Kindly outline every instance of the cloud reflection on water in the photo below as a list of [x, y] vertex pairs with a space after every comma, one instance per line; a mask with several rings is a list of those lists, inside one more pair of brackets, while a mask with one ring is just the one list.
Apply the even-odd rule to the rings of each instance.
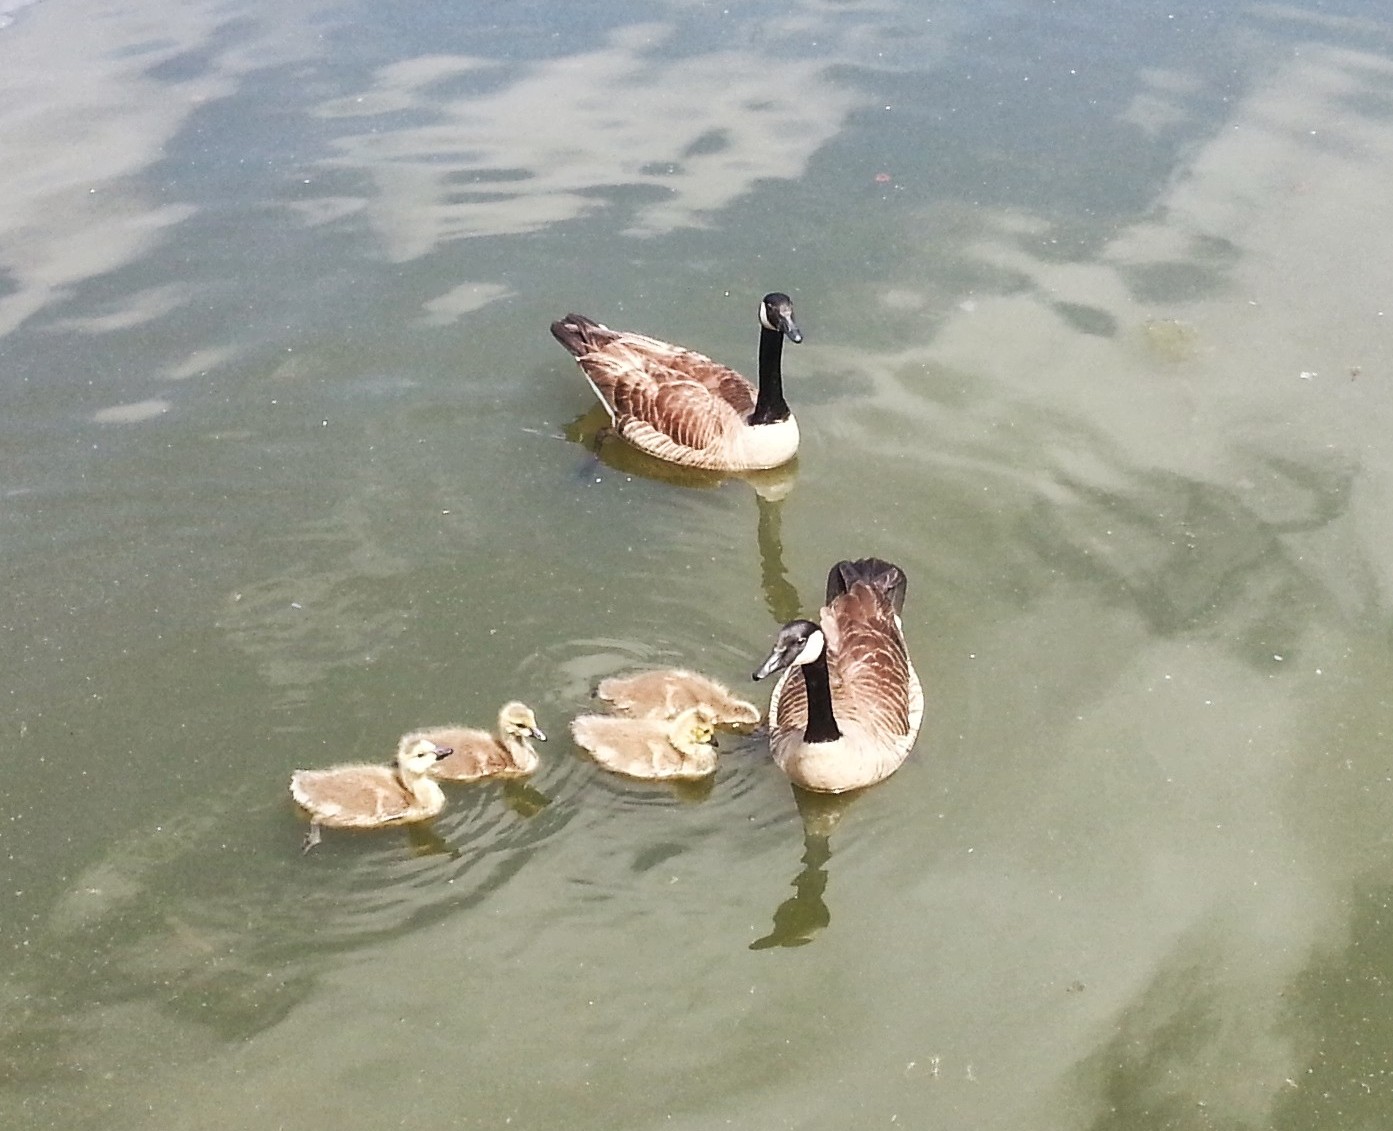
[[671, 26], [641, 23], [614, 32], [602, 47], [536, 63], [501, 89], [461, 96], [449, 93], [450, 83], [488, 69], [489, 64], [472, 57], [420, 57], [382, 67], [372, 90], [323, 104], [321, 115], [344, 119], [412, 114], [430, 119], [428, 124], [385, 128], [379, 120], [338, 139], [335, 166], [365, 171], [376, 181], [380, 194], [367, 209], [393, 260], [416, 258], [455, 238], [530, 232], [632, 200], [627, 234], [654, 235], [710, 222], [711, 215], [766, 178], [798, 178], [814, 151], [838, 133], [849, 111], [864, 98], [827, 80], [819, 62], [773, 58], [755, 51], [724, 50], [684, 56], [673, 49]]
[[[0, 169], [0, 285], [0, 332], [1, 337], [84, 281], [146, 255], [168, 229], [196, 213], [192, 204], [163, 202], [140, 177], [165, 155], [165, 147], [205, 103], [229, 95], [249, 70], [306, 56], [308, 42], [295, 13], [265, 19], [258, 34], [248, 35], [245, 25], [229, 36], [226, 11], [218, 4], [197, 2], [156, 7], [101, 6], [76, 13], [59, 5], [39, 5], [5, 33], [0, 80], [0, 130], [6, 157]], [[157, 289], [158, 302], [181, 297], [173, 287]], [[128, 317], [138, 320], [145, 315], [134, 308]], [[149, 294], [132, 301], [148, 306]]]

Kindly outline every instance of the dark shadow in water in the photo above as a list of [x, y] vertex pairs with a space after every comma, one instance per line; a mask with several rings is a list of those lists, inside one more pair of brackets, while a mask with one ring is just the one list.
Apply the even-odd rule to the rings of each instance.
[[781, 538], [781, 501], [776, 501], [757, 495], [756, 500], [758, 511], [757, 537], [761, 563], [761, 587], [767, 607], [775, 622], [781, 625], [798, 617], [801, 612], [801, 604], [796, 588], [788, 581]]
[[551, 798], [541, 792], [524, 780], [518, 779], [510, 779], [503, 782], [502, 792], [504, 804], [515, 814], [524, 819], [534, 817], [552, 802]]
[[459, 858], [460, 854], [459, 850], [453, 847], [427, 822], [406, 825], [406, 830], [412, 856], [417, 857], [425, 857], [443, 854], [453, 860]]
[[855, 795], [851, 794], [832, 795], [815, 793], [791, 786], [802, 823], [804, 848], [800, 870], [792, 884], [796, 893], [781, 903], [774, 911], [772, 928], [768, 934], [750, 944], [749, 950], [807, 946], [830, 922], [830, 911], [823, 897], [829, 879], [827, 867], [832, 855], [830, 837]]
[[600, 464], [625, 474], [688, 488], [712, 490], [733, 479], [744, 481], [755, 491], [757, 511], [757, 540], [761, 570], [761, 590], [772, 619], [781, 625], [797, 617], [802, 609], [795, 587], [788, 581], [780, 532], [782, 503], [794, 486], [797, 472], [797, 459], [779, 468], [748, 472], [718, 472], [683, 467], [654, 458], [625, 442], [610, 429], [607, 412], [597, 404], [570, 423], [564, 430], [566, 438], [585, 447], [592, 455], [578, 468], [577, 477], [585, 481], [597, 480], [596, 469]]
[[[1393, 1047], [1393, 1012], [1386, 1007], [1393, 976], [1393, 931], [1386, 913], [1393, 890], [1385, 881], [1354, 897], [1348, 936], [1342, 949], [1313, 948], [1309, 962], [1289, 981], [1250, 981], [1233, 957], [1228, 935], [1233, 926], [1221, 911], [1180, 938], [1171, 953], [1162, 958], [1151, 981], [1126, 1004], [1115, 1020], [1115, 1034], [1076, 1067], [1084, 1092], [1099, 1096], [1101, 1112], [1087, 1125], [1087, 1131], [1170, 1131], [1177, 1128], [1264, 1127], [1280, 1131], [1304, 1131], [1315, 1128], [1385, 1128], [1393, 1125], [1393, 1093], [1378, 1085], [1387, 1075], [1388, 1048]], [[1258, 1049], [1250, 1088], [1216, 1088], [1216, 1067], [1246, 1049]]]
[[675, 799], [683, 803], [694, 804], [704, 802], [711, 796], [716, 778], [714, 773], [701, 778], [692, 780], [675, 780], [670, 783], [672, 793]]
[[595, 782], [613, 794], [642, 799], [647, 803], [666, 805], [673, 801], [683, 804], [701, 804], [710, 798], [718, 775], [714, 773], [691, 779], [638, 777], [611, 770], [597, 763], [587, 750], [574, 743], [575, 756], [595, 770]]
[[1301, 1087], [1282, 1089], [1269, 1125], [1277, 1131], [1301, 1131], [1306, 1128], [1354, 1126], [1365, 1128], [1393, 1128], [1393, 1095], [1386, 1086], [1389, 1048], [1393, 1048], [1393, 1011], [1389, 1007], [1390, 988], [1393, 984], [1393, 927], [1387, 913], [1393, 889], [1386, 881], [1351, 895], [1351, 923], [1343, 950], [1319, 954], [1284, 993], [1294, 1032], [1302, 1034], [1305, 1061], [1291, 1076]]

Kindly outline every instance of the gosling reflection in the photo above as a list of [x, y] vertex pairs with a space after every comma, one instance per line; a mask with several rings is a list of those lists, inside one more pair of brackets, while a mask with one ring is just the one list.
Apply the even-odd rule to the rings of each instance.
[[508, 809], [520, 818], [527, 819], [535, 816], [551, 803], [552, 799], [522, 779], [507, 779], [502, 784], [503, 800]]
[[413, 824], [405, 827], [411, 857], [416, 858], [444, 856], [451, 860], [460, 858], [460, 850], [448, 842], [444, 837], [428, 824]]
[[802, 822], [804, 847], [800, 870], [792, 884], [795, 894], [775, 908], [771, 932], [749, 945], [750, 950], [803, 946], [813, 941], [817, 934], [830, 924], [830, 911], [823, 897], [829, 879], [827, 867], [832, 855], [830, 837], [855, 795], [832, 795], [815, 793], [793, 786], [792, 791]]

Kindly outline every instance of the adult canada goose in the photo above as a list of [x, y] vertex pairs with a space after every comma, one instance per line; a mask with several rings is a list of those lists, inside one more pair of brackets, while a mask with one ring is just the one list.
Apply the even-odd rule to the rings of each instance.
[[682, 711], [674, 718], [633, 718], [599, 715], [579, 716], [571, 722], [571, 732], [577, 744], [587, 750], [601, 766], [618, 773], [642, 779], [698, 779], [713, 773], [716, 767], [715, 718], [704, 706], [693, 706]]
[[706, 707], [717, 726], [753, 726], [760, 721], [761, 712], [754, 704], [734, 696], [727, 687], [710, 677], [684, 669], [673, 668], [644, 671], [632, 675], [606, 678], [599, 683], [596, 693], [599, 698], [608, 702], [618, 711], [636, 717], [675, 718], [681, 711], [694, 706]]
[[582, 315], [570, 314], [550, 326], [552, 334], [575, 358], [610, 416], [613, 428], [632, 445], [660, 459], [685, 466], [725, 471], [768, 469], [784, 464], [796, 454], [799, 440], [798, 426], [783, 396], [781, 362], [783, 340], [803, 341], [788, 295], [774, 291], [760, 300], [759, 390], [737, 372], [693, 351], [636, 333], [613, 330]]
[[435, 816], [443, 809], [446, 799], [438, 784], [427, 775], [430, 768], [439, 760], [448, 757], [452, 751], [416, 734], [407, 734], [400, 740], [394, 766], [371, 764], [345, 764], [318, 770], [298, 770], [291, 776], [290, 791], [295, 803], [308, 813], [311, 823], [302, 848], [306, 852], [320, 841], [320, 826], [369, 828], [420, 822]]
[[826, 602], [817, 622], [796, 619], [783, 626], [768, 657], [752, 675], [757, 681], [785, 668], [773, 690], [769, 711], [770, 746], [775, 762], [799, 787], [834, 794], [871, 785], [890, 775], [903, 763], [916, 739], [923, 715], [922, 688], [907, 651], [900, 620], [906, 585], [905, 573], [893, 564], [870, 558], [837, 563], [829, 573]]
[[489, 777], [514, 778], [530, 775], [537, 769], [539, 759], [529, 740], [545, 741], [546, 736], [538, 726], [533, 711], [520, 701], [510, 701], [502, 707], [498, 715], [496, 735], [485, 730], [454, 725], [420, 729], [413, 734], [451, 749], [453, 753], [430, 766], [430, 776], [438, 780], [473, 781]]

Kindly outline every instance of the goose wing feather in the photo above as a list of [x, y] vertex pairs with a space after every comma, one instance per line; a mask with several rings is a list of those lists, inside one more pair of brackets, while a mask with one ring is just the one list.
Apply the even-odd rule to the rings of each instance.
[[907, 650], [889, 595], [864, 582], [856, 582], [821, 613], [821, 621], [827, 642], [833, 701], [839, 722], [857, 724], [870, 734], [899, 738], [911, 733], [910, 668]]
[[749, 381], [737, 372], [700, 353], [643, 335], [608, 331], [605, 341], [596, 341], [588, 351], [577, 356], [577, 360], [601, 395], [616, 411], [624, 411], [620, 399], [631, 397], [641, 390], [675, 383], [690, 383], [710, 396], [709, 406], [724, 405], [742, 419], [754, 410], [755, 391]]
[[754, 387], [741, 374], [701, 353], [654, 338], [631, 332], [610, 332], [613, 336], [580, 360], [602, 362], [610, 372], [628, 375], [631, 380], [644, 379], [657, 385], [677, 381], [688, 381], [696, 384], [741, 415], [748, 415], [754, 408], [756, 399]]
[[[843, 732], [853, 729], [888, 741], [911, 733], [911, 682], [907, 649], [888, 595], [868, 583], [857, 581], [823, 608], [819, 618], [826, 638], [827, 662], [835, 717]], [[803, 730], [808, 720], [807, 692], [801, 666], [790, 667], [777, 684], [771, 697], [770, 715], [778, 731]]]
[[699, 452], [715, 447], [727, 437], [745, 426], [734, 409], [696, 381], [681, 379], [657, 382], [626, 378], [615, 385], [611, 404], [619, 432], [629, 441], [653, 454], [680, 462], [680, 454], [664, 455], [663, 448], [684, 448]]

